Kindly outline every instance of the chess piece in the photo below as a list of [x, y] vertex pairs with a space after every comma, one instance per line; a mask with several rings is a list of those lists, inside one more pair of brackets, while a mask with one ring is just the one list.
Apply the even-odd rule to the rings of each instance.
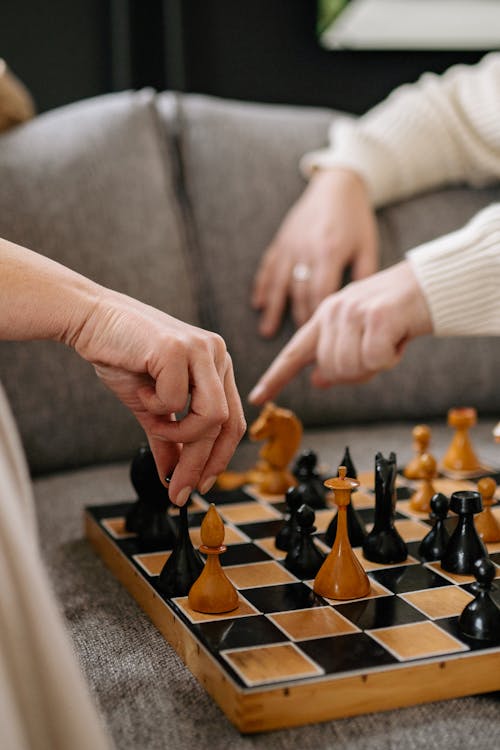
[[176, 532], [173, 522], [167, 511], [171, 504], [167, 488], [162, 483], [159, 477], [155, 461], [149, 446], [144, 445], [139, 448], [132, 461], [130, 469], [130, 478], [138, 498], [126, 516], [125, 524], [126, 530], [136, 533], [143, 549], [156, 548], [171, 549], [175, 541]]
[[203, 558], [193, 547], [189, 533], [187, 505], [180, 507], [178, 532], [172, 553], [168, 558], [159, 576], [159, 590], [168, 597], [184, 596], [188, 595], [190, 588], [199, 576], [204, 566]]
[[485, 477], [480, 479], [477, 486], [482, 498], [483, 511], [476, 516], [475, 521], [476, 529], [484, 543], [500, 542], [500, 524], [491, 511], [491, 507], [495, 501], [494, 497], [497, 485], [495, 480], [490, 477]]
[[481, 471], [482, 466], [472, 446], [468, 432], [469, 428], [475, 425], [477, 421], [477, 413], [475, 408], [469, 407], [463, 407], [448, 410], [448, 425], [456, 430], [448, 449], [442, 461], [442, 466], [444, 470], [455, 472], [473, 472]]
[[418, 466], [417, 470], [420, 483], [418, 488], [412, 496], [410, 502], [410, 509], [416, 512], [425, 513], [430, 513], [430, 500], [436, 493], [435, 489], [432, 483], [432, 479], [436, 477], [437, 473], [437, 465], [436, 461], [432, 455], [428, 453], [423, 453], [418, 460]]
[[474, 571], [474, 565], [477, 560], [488, 556], [487, 551], [475, 528], [473, 516], [482, 510], [482, 502], [480, 494], [474, 491], [459, 491], [452, 494], [450, 502], [450, 509], [459, 515], [457, 525], [451, 536], [441, 561], [441, 567], [449, 572], [461, 575], [472, 575]]
[[223, 523], [212, 502], [202, 523], [201, 530], [202, 545], [199, 552], [207, 556], [207, 561], [200, 575], [189, 591], [188, 599], [190, 607], [195, 611], [208, 614], [218, 614], [228, 612], [237, 608], [239, 601], [237, 591], [225, 574], [220, 563], [220, 555], [226, 551], [227, 547], [223, 544], [225, 532]]
[[297, 481], [298, 485], [305, 488], [303, 499], [303, 503], [316, 510], [327, 508], [325, 500], [326, 494], [326, 489], [320, 476], [316, 470], [317, 456], [315, 452], [311, 450], [302, 451], [295, 463], [292, 471]]
[[277, 533], [275, 541], [275, 546], [279, 549], [287, 552], [298, 542], [300, 534], [299, 528], [296, 516], [299, 507], [304, 504], [302, 497], [302, 493], [299, 487], [290, 487], [286, 494], [286, 502], [289, 510], [282, 527]]
[[413, 445], [416, 455], [412, 458], [403, 471], [404, 476], [409, 479], [419, 479], [419, 460], [421, 455], [427, 452], [431, 438], [431, 429], [426, 425], [420, 424], [415, 426], [412, 432], [413, 441]]
[[431, 499], [430, 503], [431, 511], [430, 517], [434, 524], [431, 529], [421, 542], [418, 551], [420, 558], [424, 561], [435, 561], [440, 560], [443, 556], [450, 537], [445, 524], [449, 508], [449, 500], [443, 493], [436, 493]]
[[396, 461], [396, 455], [392, 452], [387, 460], [379, 451], [375, 458], [375, 513], [374, 524], [371, 530], [367, 535], [363, 543], [363, 554], [366, 559], [375, 562], [385, 564], [392, 564], [403, 562], [407, 557], [407, 547], [394, 525], [394, 515], [396, 500], [396, 494], [395, 483], [397, 470]]
[[459, 617], [458, 624], [461, 633], [470, 638], [494, 642], [500, 642], [500, 608], [491, 596], [496, 568], [489, 558], [479, 558], [474, 564], [474, 574], [477, 582], [474, 589], [475, 597], [464, 609]]
[[[351, 497], [351, 501], [347, 507], [347, 522], [348, 534], [351, 545], [354, 547], [362, 545], [366, 536], [366, 529], [363, 520], [354, 507]], [[340, 465], [346, 466], [347, 476], [357, 480], [357, 473], [350, 455], [349, 447], [346, 446], [343, 458]], [[327, 529], [325, 536], [325, 541], [329, 546], [333, 546], [337, 530], [337, 514], [335, 514]]]
[[288, 553], [284, 564], [289, 571], [302, 580], [306, 580], [314, 578], [317, 574], [325, 559], [325, 555], [316, 545], [312, 535], [316, 530], [314, 525], [315, 517], [314, 511], [307, 505], [303, 503], [296, 513], [296, 517], [299, 529], [299, 536], [298, 543], [292, 547]]
[[314, 583], [314, 593], [332, 599], [344, 600], [361, 598], [368, 595], [370, 591], [370, 582], [362, 566], [354, 554], [348, 537], [346, 507], [350, 502], [352, 490], [360, 485], [357, 480], [346, 477], [346, 468], [342, 465], [339, 469], [338, 478], [326, 479], [325, 486], [333, 490], [335, 494], [335, 501], [338, 507], [338, 517], [337, 534], [332, 549], [317, 574]]
[[230, 490], [247, 483], [253, 483], [260, 493], [274, 495], [283, 495], [289, 487], [294, 486], [298, 483], [292, 473], [288, 470], [288, 466], [298, 449], [302, 436], [302, 425], [296, 416], [289, 410], [278, 407], [269, 401], [264, 407], [259, 416], [250, 427], [248, 433], [251, 440], [256, 441], [266, 440], [259, 453], [259, 460], [254, 467], [245, 472], [224, 472], [218, 476], [218, 485], [221, 489]]

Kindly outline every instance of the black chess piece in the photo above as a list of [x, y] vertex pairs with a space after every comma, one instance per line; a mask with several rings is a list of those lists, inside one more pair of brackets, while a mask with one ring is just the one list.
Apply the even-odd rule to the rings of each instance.
[[418, 551], [421, 559], [425, 561], [436, 561], [442, 558], [450, 538], [445, 522], [448, 514], [449, 506], [449, 500], [443, 493], [436, 493], [430, 500], [431, 511], [430, 518], [435, 523], [426, 536], [421, 541]]
[[474, 574], [477, 582], [475, 588], [475, 599], [466, 605], [459, 618], [458, 625], [461, 633], [470, 638], [496, 642], [500, 642], [500, 608], [491, 596], [491, 592], [494, 588], [493, 581], [495, 574], [495, 566], [489, 558], [485, 557], [474, 561]]
[[363, 554], [366, 559], [375, 562], [385, 564], [392, 564], [403, 562], [407, 557], [407, 546], [397, 531], [394, 525], [394, 515], [396, 500], [395, 480], [397, 472], [396, 457], [395, 453], [391, 452], [389, 458], [385, 459], [379, 451], [375, 458], [375, 514], [373, 528], [367, 535], [363, 543]]
[[175, 538], [175, 527], [171, 518], [168, 514], [168, 508], [171, 504], [167, 488], [160, 481], [155, 461], [149, 446], [143, 445], [138, 450], [132, 461], [130, 469], [130, 476], [132, 484], [138, 496], [138, 500], [134, 504], [126, 517], [125, 526], [127, 530], [136, 533], [143, 549], [156, 548], [170, 549], [173, 545]]
[[166, 562], [159, 576], [159, 590], [168, 597], [187, 596], [192, 585], [198, 578], [204, 566], [204, 560], [198, 551], [194, 548], [189, 535], [187, 505], [180, 507], [178, 531], [173, 550]]
[[286, 501], [288, 508], [288, 513], [282, 526], [276, 535], [275, 546], [279, 549], [288, 552], [293, 545], [297, 543], [300, 535], [300, 531], [296, 517], [296, 513], [301, 505], [304, 504], [303, 498], [303, 490], [299, 486], [289, 488], [286, 494]]
[[450, 504], [450, 509], [459, 516], [456, 527], [451, 536], [441, 559], [441, 567], [449, 572], [461, 575], [472, 575], [474, 571], [474, 565], [477, 560], [488, 556], [486, 548], [476, 530], [473, 516], [482, 510], [482, 498], [478, 492], [465, 490], [454, 492], [451, 497]]
[[317, 530], [314, 525], [315, 517], [314, 511], [307, 505], [303, 503], [296, 513], [296, 518], [299, 528], [299, 541], [289, 551], [285, 559], [285, 567], [296, 576], [303, 580], [313, 579], [315, 577], [323, 563], [326, 556], [316, 545], [312, 534]]
[[[362, 546], [367, 534], [364, 522], [359, 514], [356, 510], [351, 502], [347, 507], [347, 527], [350, 544], [354, 547]], [[355, 479], [357, 478], [357, 472], [351, 457], [349, 447], [346, 445], [344, 455], [339, 465], [346, 466], [348, 477]], [[337, 514], [335, 514], [327, 529], [325, 536], [325, 541], [329, 546], [333, 546], [337, 531]]]
[[316, 510], [326, 508], [326, 497], [327, 491], [324, 485], [322, 478], [316, 470], [317, 460], [317, 454], [311, 450], [304, 450], [298, 457], [293, 468], [293, 473], [297, 480], [299, 486], [303, 488], [303, 503]]

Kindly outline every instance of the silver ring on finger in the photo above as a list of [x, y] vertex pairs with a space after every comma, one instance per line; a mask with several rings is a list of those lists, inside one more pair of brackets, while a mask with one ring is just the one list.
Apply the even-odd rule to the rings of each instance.
[[308, 282], [310, 279], [312, 274], [310, 266], [308, 264], [301, 262], [294, 264], [292, 271], [292, 277], [294, 281], [301, 282]]

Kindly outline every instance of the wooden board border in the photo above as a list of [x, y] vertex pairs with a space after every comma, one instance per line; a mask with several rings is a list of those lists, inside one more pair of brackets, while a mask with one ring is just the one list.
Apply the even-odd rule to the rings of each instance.
[[380, 670], [352, 675], [327, 675], [321, 679], [305, 680], [284, 686], [268, 686], [256, 688], [241, 688], [226, 674], [216, 660], [198, 640], [183, 621], [164, 602], [100, 525], [89, 513], [85, 512], [84, 519], [86, 536], [106, 565], [129, 592], [238, 730], [243, 733], [255, 733], [399, 708], [413, 705], [493, 691], [500, 690], [500, 650], [484, 652], [471, 652], [449, 655], [420, 663], [390, 665]]

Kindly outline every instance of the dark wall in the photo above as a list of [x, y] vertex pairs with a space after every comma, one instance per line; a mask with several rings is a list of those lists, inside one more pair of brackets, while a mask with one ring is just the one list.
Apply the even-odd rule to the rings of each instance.
[[0, 0], [0, 53], [31, 89], [41, 111], [78, 99], [120, 89], [148, 85], [254, 101], [328, 106], [360, 113], [379, 101], [397, 84], [414, 80], [425, 70], [442, 71], [456, 61], [475, 62], [483, 53], [371, 52], [325, 51], [318, 45], [315, 32], [316, 8], [313, 0], [51, 0]]

